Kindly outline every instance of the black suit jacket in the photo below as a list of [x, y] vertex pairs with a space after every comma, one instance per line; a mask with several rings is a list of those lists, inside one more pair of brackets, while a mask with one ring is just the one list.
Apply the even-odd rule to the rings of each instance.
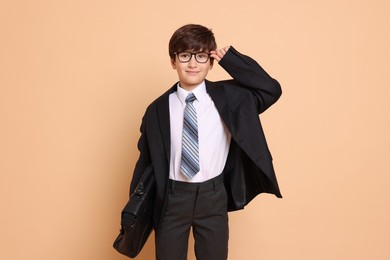
[[[225, 168], [225, 184], [229, 198], [228, 209], [230, 211], [242, 209], [258, 194], [265, 192], [281, 197], [272, 162], [272, 157], [268, 148], [258, 114], [263, 112], [278, 100], [282, 92], [279, 83], [265, 72], [258, 63], [249, 57], [241, 54], [231, 46], [219, 64], [232, 76], [232, 80], [214, 82], [206, 81], [206, 88], [214, 103], [221, 117], [232, 136], [229, 152]], [[141, 136], [138, 143], [140, 155], [136, 164], [130, 188], [130, 194], [134, 190], [142, 174], [147, 167], [153, 164], [156, 182], [156, 195], [153, 224], [156, 230], [163, 216], [169, 176], [170, 146], [169, 95], [176, 90], [177, 83], [149, 105], [142, 120], [141, 129]]]

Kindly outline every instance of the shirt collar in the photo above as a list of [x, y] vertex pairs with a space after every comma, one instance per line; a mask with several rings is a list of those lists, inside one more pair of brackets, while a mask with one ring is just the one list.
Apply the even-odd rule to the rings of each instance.
[[177, 92], [176, 92], [179, 99], [183, 104], [185, 104], [185, 100], [188, 95], [188, 94], [192, 92], [195, 96], [197, 101], [202, 102], [207, 94], [205, 82], [204, 80], [202, 83], [190, 92], [182, 88], [178, 82], [177, 88]]

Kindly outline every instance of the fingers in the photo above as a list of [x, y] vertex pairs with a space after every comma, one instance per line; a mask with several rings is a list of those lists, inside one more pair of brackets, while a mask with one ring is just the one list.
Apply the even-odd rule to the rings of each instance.
[[209, 52], [211, 53], [211, 57], [215, 59], [219, 62], [223, 57], [226, 53], [226, 52], [225, 48], [222, 49], [214, 51]]
[[218, 51], [210, 51], [210, 57], [218, 61], [219, 62], [221, 58], [217, 52]]
[[223, 48], [218, 50], [212, 51], [210, 52], [210, 56], [219, 62], [224, 56], [230, 47], [231, 46], [226, 46]]

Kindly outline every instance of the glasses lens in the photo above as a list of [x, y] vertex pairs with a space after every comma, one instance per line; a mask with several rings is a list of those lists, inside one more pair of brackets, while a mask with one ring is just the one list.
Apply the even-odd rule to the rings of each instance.
[[207, 62], [209, 58], [209, 54], [201, 52], [202, 53], [196, 53], [195, 57], [196, 59], [199, 63], [203, 63]]
[[184, 62], [188, 62], [191, 58], [192, 54], [191, 56], [191, 53], [187, 52], [181, 52], [177, 54], [179, 61]]

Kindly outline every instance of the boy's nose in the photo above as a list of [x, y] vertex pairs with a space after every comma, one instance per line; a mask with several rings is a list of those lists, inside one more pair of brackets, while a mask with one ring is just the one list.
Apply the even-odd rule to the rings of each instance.
[[190, 61], [189, 60], [188, 65], [192, 67], [196, 67], [197, 66], [197, 62], [194, 56], [195, 55], [192, 55]]

